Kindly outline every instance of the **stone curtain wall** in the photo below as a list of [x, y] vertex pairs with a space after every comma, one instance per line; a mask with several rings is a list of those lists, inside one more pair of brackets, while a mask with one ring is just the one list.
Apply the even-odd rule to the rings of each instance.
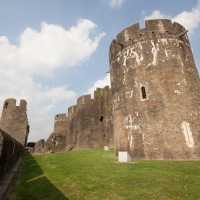
[[26, 109], [27, 104], [25, 100], [21, 100], [19, 106], [16, 106], [16, 99], [11, 98], [5, 100], [1, 118], [0, 123], [0, 127], [3, 131], [7, 133], [18, 141], [24, 146], [26, 146], [28, 136], [29, 132], [29, 128], [27, 116]]
[[24, 148], [21, 143], [16, 140], [6, 133], [4, 131], [0, 130], [0, 178], [7, 172], [11, 169], [15, 162], [22, 156], [24, 152]]
[[112, 110], [111, 101], [112, 97], [110, 88], [107, 86], [104, 88], [97, 88], [94, 94], [94, 98], [91, 98], [91, 95], [83, 95], [77, 99], [77, 105], [72, 106], [68, 108], [68, 116], [65, 114], [59, 114], [55, 116], [54, 125], [54, 131], [49, 137], [46, 142], [43, 140], [39, 140], [36, 144], [35, 149], [35, 153], [55, 152], [68, 150], [75, 149], [93, 149], [102, 148], [105, 146], [113, 147], [113, 137]]
[[69, 119], [69, 124], [67, 140], [67, 145], [71, 146], [76, 149], [93, 148], [91, 149], [103, 148], [104, 146], [108, 146], [113, 147], [113, 141], [112, 118], [111, 94], [111, 92], [108, 86], [104, 88], [97, 88], [94, 94], [94, 99], [91, 99], [91, 95], [86, 95], [79, 97], [77, 101], [77, 105], [73, 106], [68, 109]]
[[117, 35], [116, 39], [112, 41], [110, 48], [110, 64], [111, 86], [113, 97], [112, 101], [113, 109], [113, 125], [115, 140], [116, 153], [119, 151], [128, 151], [133, 159], [200, 159], [200, 95], [199, 91], [200, 85], [200, 79], [194, 61], [187, 34], [181, 34], [186, 31], [184, 27], [175, 22], [173, 23], [169, 20], [149, 20], [145, 22], [146, 28], [140, 29], [139, 24], [135, 24], [125, 29]]

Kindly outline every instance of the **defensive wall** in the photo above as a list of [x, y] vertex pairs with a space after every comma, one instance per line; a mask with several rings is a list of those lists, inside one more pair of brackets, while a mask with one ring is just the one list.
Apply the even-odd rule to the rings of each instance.
[[68, 109], [69, 119], [69, 132], [67, 141], [67, 145], [72, 146], [79, 149], [86, 148], [101, 148], [107, 145], [113, 147], [113, 143], [112, 120], [112, 115], [111, 110], [112, 112], [111, 99], [111, 92], [108, 86], [102, 88], [97, 88], [94, 92], [94, 97], [95, 98], [91, 99], [91, 95], [84, 95], [78, 98], [77, 105], [73, 106]]
[[1, 130], [0, 131], [0, 178], [1, 180], [2, 176], [6, 174], [13, 166], [16, 161], [22, 156], [24, 152], [24, 148], [21, 143], [16, 140], [13, 138], [8, 134]]
[[74, 149], [92, 149], [103, 148], [104, 146], [108, 146], [113, 147], [112, 115], [111, 96], [111, 89], [107, 86], [103, 88], [97, 88], [94, 92], [94, 98], [91, 98], [91, 95], [83, 95], [77, 99], [77, 104], [68, 108], [68, 116], [65, 114], [56, 114], [54, 122], [54, 131], [49, 137], [46, 142], [43, 140], [39, 140], [36, 144], [35, 149], [35, 153], [54, 152], [69, 150]]

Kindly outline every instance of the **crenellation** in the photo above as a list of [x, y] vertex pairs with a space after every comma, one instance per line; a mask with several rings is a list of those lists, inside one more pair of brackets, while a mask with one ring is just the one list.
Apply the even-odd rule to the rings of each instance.
[[54, 122], [56, 122], [62, 120], [66, 120], [68, 118], [66, 114], [67, 113], [61, 113], [63, 114], [59, 114], [55, 115]]
[[25, 110], [27, 106], [27, 104], [26, 100], [22, 100], [24, 99], [20, 100], [20, 107], [23, 107]]
[[87, 103], [91, 101], [91, 95], [87, 94], [89, 95], [84, 95], [78, 98], [77, 101], [77, 105], [81, 105]]
[[77, 105], [75, 105], [68, 108], [68, 116], [71, 117], [69, 116], [73, 115], [73, 113], [75, 113], [77, 109]]
[[4, 103], [4, 108], [2, 109], [7, 109], [9, 107], [10, 108], [11, 107], [15, 107], [16, 105], [16, 99], [12, 98], [8, 98], [10, 99], [6, 99]]

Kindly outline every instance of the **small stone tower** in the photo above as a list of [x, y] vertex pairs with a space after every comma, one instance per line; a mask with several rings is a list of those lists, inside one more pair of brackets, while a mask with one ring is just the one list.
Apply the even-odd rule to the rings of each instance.
[[149, 20], [145, 22], [145, 28], [141, 29], [138, 23], [131, 26], [125, 29], [117, 35], [116, 39], [113, 40], [110, 47], [110, 63], [111, 85], [113, 100], [113, 124], [116, 153], [119, 151], [128, 151], [133, 159], [200, 159], [200, 79], [195, 64], [185, 28], [179, 24], [166, 19], [160, 20]]
[[26, 112], [27, 108], [26, 109], [27, 104], [25, 100], [21, 100], [19, 106], [16, 106], [16, 100], [12, 98], [5, 100], [1, 118], [0, 123], [0, 129], [2, 130], [18, 141], [24, 146], [26, 145], [29, 132], [29, 128], [27, 116]]

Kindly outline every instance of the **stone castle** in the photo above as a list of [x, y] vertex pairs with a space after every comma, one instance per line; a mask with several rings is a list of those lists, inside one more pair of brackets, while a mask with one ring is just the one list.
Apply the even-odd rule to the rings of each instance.
[[117, 155], [119, 151], [128, 151], [131, 157], [137, 159], [200, 159], [200, 95], [199, 91], [200, 85], [200, 79], [195, 64], [185, 28], [179, 24], [166, 19], [160, 20], [146, 20], [145, 27], [141, 30], [138, 23], [131, 26], [120, 32], [110, 45], [110, 66], [111, 90], [108, 86], [102, 89], [98, 88], [94, 94], [94, 99], [89, 95], [84, 95], [77, 100], [77, 105], [73, 106], [68, 109], [68, 116], [65, 114], [59, 114], [55, 116], [54, 132], [49, 137], [46, 142], [42, 139], [36, 144], [35, 151], [40, 152], [90, 148], [101, 148], [106, 145], [110, 147], [114, 147]]
[[[119, 151], [127, 151], [130, 155], [132, 159], [200, 159], [200, 79], [195, 64], [185, 28], [179, 24], [166, 19], [160, 20], [146, 20], [145, 27], [141, 30], [138, 23], [131, 26], [120, 32], [112, 42], [110, 46], [110, 67], [111, 87], [97, 88], [94, 92], [94, 99], [89, 95], [83, 95], [77, 99], [77, 104], [68, 108], [68, 114], [56, 114], [54, 122], [54, 131], [46, 141], [42, 139], [38, 141], [32, 151], [34, 153], [42, 153], [64, 151], [75, 149], [93, 149], [102, 148], [106, 146], [114, 148], [117, 156]], [[9, 104], [5, 103], [0, 124], [1, 129], [9, 133], [24, 145], [27, 139], [28, 127], [26, 116], [17, 118], [13, 122], [21, 124], [19, 127], [15, 126], [11, 127], [5, 123], [14, 113], [21, 112], [13, 107], [13, 111], [8, 111], [9, 105], [15, 104], [13, 99], [5, 101]], [[23, 100], [20, 106], [25, 106], [26, 104]], [[20, 126], [23, 130], [20, 134]]]

